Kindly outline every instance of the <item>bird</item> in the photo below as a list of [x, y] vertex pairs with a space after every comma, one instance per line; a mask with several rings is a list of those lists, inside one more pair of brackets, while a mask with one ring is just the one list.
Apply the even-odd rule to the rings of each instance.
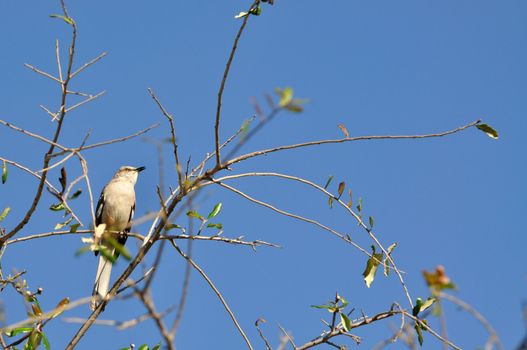
[[95, 249], [95, 255], [99, 255], [99, 250], [104, 249], [107, 254], [100, 254], [90, 305], [91, 310], [95, 310], [106, 296], [108, 292], [112, 266], [112, 262], [105, 256], [112, 256], [116, 259], [119, 255], [119, 251], [115, 249], [115, 242], [123, 246], [131, 229], [131, 224], [135, 209], [135, 185], [137, 181], [139, 173], [145, 169], [144, 165], [139, 167], [126, 166], [121, 166], [113, 177], [102, 190], [97, 206], [95, 216], [95, 232], [104, 232], [100, 238], [101, 240], [99, 249]]

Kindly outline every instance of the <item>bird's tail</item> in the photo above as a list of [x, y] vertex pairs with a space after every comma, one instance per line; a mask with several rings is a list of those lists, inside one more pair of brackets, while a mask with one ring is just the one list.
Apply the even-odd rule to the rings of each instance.
[[99, 260], [94, 286], [92, 294], [92, 299], [90, 303], [90, 307], [93, 311], [98, 307], [102, 300], [106, 295], [108, 291], [112, 266], [112, 263], [104, 257], [105, 256], [100, 255]]

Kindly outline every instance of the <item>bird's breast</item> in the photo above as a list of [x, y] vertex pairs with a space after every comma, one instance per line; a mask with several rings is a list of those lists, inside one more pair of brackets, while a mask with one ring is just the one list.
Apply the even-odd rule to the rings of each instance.
[[114, 231], [122, 231], [128, 227], [131, 216], [131, 212], [135, 202], [135, 193], [133, 185], [130, 183], [116, 182], [114, 183], [110, 183], [105, 189], [105, 201], [102, 216], [102, 222], [107, 225], [107, 230]]

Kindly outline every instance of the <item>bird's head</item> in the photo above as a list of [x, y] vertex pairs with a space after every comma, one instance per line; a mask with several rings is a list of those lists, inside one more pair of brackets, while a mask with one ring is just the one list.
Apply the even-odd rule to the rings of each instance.
[[121, 166], [114, 176], [114, 179], [120, 178], [121, 179], [127, 179], [135, 185], [137, 181], [138, 176], [139, 172], [143, 171], [146, 168], [143, 166], [139, 167], [125, 166]]

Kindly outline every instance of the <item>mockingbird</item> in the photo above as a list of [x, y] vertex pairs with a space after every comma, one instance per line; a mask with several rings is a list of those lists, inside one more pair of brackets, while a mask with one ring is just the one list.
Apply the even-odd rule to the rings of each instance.
[[[133, 217], [135, 208], [135, 192], [134, 187], [137, 181], [138, 175], [146, 167], [140, 167], [122, 166], [103, 189], [97, 205], [96, 214], [96, 237], [101, 239], [100, 244], [107, 254], [117, 258], [120, 252], [115, 249], [116, 244], [124, 245], [131, 228], [131, 221]], [[102, 254], [100, 255], [90, 306], [92, 310], [96, 309], [108, 292], [112, 263]], [[101, 237], [97, 237], [101, 230], [103, 233]], [[99, 251], [95, 251], [95, 255], [99, 255]]]

